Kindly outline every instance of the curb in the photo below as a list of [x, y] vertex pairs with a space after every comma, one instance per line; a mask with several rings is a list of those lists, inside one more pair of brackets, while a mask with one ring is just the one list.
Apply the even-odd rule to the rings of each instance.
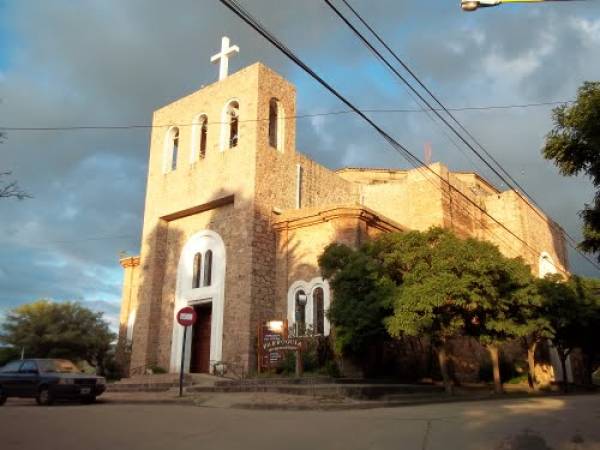
[[[124, 405], [175, 405], [211, 408], [234, 409], [261, 411], [273, 410], [284, 411], [338, 411], [365, 410], [383, 408], [393, 408], [451, 403], [466, 403], [487, 401], [517, 400], [543, 398], [554, 398], [564, 396], [560, 393], [544, 394], [537, 394], [519, 393], [499, 395], [492, 394], [470, 395], [458, 395], [445, 397], [427, 398], [421, 398], [398, 400], [366, 401], [351, 403], [255, 403], [234, 403], [224, 406], [215, 406], [205, 405], [206, 401], [194, 396], [189, 396], [181, 398], [129, 399], [99, 399], [97, 404]], [[571, 394], [568, 396], [579, 395], [587, 395], [585, 394]]]

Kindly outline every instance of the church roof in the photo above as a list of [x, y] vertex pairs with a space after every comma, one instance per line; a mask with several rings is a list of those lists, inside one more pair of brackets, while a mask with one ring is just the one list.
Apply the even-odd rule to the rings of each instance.
[[397, 222], [382, 215], [367, 207], [354, 204], [356, 205], [335, 205], [322, 207], [285, 210], [276, 217], [273, 224], [275, 229], [304, 227], [341, 218], [354, 218], [365, 221], [376, 228], [386, 231], [403, 231], [407, 229]]

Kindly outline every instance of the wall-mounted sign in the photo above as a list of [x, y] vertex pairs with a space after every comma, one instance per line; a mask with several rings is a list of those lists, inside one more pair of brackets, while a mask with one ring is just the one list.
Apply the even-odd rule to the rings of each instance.
[[268, 370], [275, 366], [283, 360], [286, 351], [297, 351], [300, 343], [298, 339], [288, 339], [288, 324], [287, 320], [271, 320], [259, 324], [258, 331], [258, 340], [257, 344], [258, 356], [258, 369], [259, 373], [265, 370]]

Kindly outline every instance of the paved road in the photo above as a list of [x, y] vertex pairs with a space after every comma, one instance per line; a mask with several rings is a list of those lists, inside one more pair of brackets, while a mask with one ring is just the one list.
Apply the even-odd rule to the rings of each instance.
[[577, 396], [474, 403], [461, 403], [360, 411], [328, 412], [252, 411], [173, 405], [146, 405], [142, 406], [102, 404], [88, 406], [70, 405], [43, 408], [24, 401], [10, 402], [0, 409], [0, 449], [5, 450], [20, 449], [68, 450], [72, 449], [177, 450], [181, 449], [224, 450], [236, 449], [253, 450], [277, 449], [354, 450], [385, 449], [424, 450], [600, 450], [600, 396]]

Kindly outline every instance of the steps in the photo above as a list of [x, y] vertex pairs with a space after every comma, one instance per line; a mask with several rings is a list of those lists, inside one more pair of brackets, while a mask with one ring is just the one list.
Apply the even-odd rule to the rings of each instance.
[[389, 384], [379, 383], [341, 383], [329, 380], [325, 384], [315, 380], [310, 381], [287, 380], [287, 384], [282, 381], [249, 380], [241, 382], [230, 382], [226, 383], [218, 382], [213, 386], [192, 386], [187, 388], [187, 392], [204, 393], [244, 393], [261, 392], [319, 397], [332, 397], [339, 398], [344, 397], [359, 400], [367, 400], [388, 398], [392, 396], [405, 395], [430, 395], [443, 392], [443, 387], [434, 385]]
[[[443, 386], [428, 384], [401, 384], [388, 380], [370, 380], [345, 378], [337, 379], [326, 377], [285, 378], [258, 378], [242, 380], [229, 380], [205, 374], [186, 374], [184, 380], [185, 392], [202, 394], [237, 393], [270, 393], [317, 397], [340, 398], [349, 398], [357, 400], [369, 400], [398, 399], [405, 396], [426, 396], [433, 395], [443, 392]], [[108, 392], [162, 392], [179, 387], [179, 374], [161, 374], [159, 375], [139, 375], [108, 385]]]
[[[141, 375], [137, 375], [130, 378], [123, 379], [114, 383], [108, 384], [107, 389], [108, 392], [162, 392], [179, 386], [179, 374], [168, 373], [170, 374]], [[206, 374], [184, 374], [184, 386], [189, 387], [193, 385], [203, 387], [213, 386], [217, 380], [223, 379]]]

